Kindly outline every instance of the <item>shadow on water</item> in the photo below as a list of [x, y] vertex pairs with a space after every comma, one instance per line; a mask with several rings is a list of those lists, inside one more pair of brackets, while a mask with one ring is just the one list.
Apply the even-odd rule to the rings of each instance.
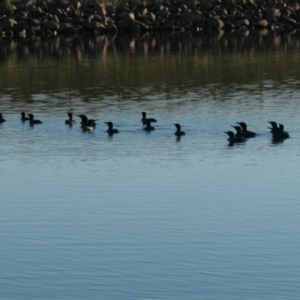
[[112, 34], [82, 37], [76, 36], [38, 37], [7, 39], [4, 38], [0, 39], [0, 62], [8, 61], [12, 55], [16, 56], [17, 61], [23, 61], [34, 59], [39, 59], [50, 57], [56, 59], [70, 58], [70, 56], [78, 60], [86, 56], [91, 58], [100, 56], [128, 55], [160, 54], [197, 53], [210, 53], [211, 50], [218, 51], [249, 51], [254, 50], [258, 51], [275, 50], [287, 50], [287, 48], [298, 51], [300, 47], [299, 40], [300, 33], [296, 31], [292, 32], [273, 32], [266, 29], [252, 32], [246, 31], [242, 31], [226, 32], [220, 31], [175, 33], [132, 33]]
[[[220, 93], [227, 94], [231, 86], [239, 86], [243, 89], [252, 83], [258, 92], [264, 88], [262, 82], [272, 82], [270, 88], [276, 90], [279, 85], [287, 84], [291, 90], [299, 88], [293, 83], [300, 79], [300, 71], [293, 66], [298, 65], [300, 43], [298, 32], [280, 33], [263, 30], [251, 33], [247, 31], [225, 32], [221, 31], [173, 33], [157, 33], [121, 34], [83, 37], [36, 37], [12, 39], [0, 39], [0, 62], [1, 68], [0, 79], [4, 88], [3, 94], [27, 103], [33, 103], [36, 97], [43, 101], [48, 101], [47, 94], [57, 91], [57, 97], [61, 97], [64, 90], [70, 94], [69, 100], [80, 97], [87, 103], [93, 98], [100, 98], [106, 96], [117, 96], [121, 100], [126, 100], [129, 95], [139, 100], [154, 93], [166, 93], [167, 97], [171, 97], [174, 90], [184, 93], [188, 91], [196, 91], [202, 87], [209, 87], [215, 94], [216, 99]], [[65, 94], [63, 101], [67, 101]]]

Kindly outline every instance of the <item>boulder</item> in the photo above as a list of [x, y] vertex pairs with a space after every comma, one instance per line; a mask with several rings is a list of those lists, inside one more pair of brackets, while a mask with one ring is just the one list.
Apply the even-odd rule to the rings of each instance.
[[58, 24], [52, 20], [50, 20], [43, 24], [43, 27], [47, 30], [59, 30], [59, 24]]
[[119, 31], [123, 31], [128, 30], [131, 22], [126, 21], [122, 20], [119, 20], [116, 25]]
[[102, 32], [106, 31], [106, 27], [101, 23], [99, 22], [93, 21], [91, 22], [91, 26], [90, 28], [94, 30], [97, 30], [99, 32], [104, 31]]
[[182, 5], [187, 5], [185, 6], [190, 7], [197, 6], [198, 5], [198, 1], [196, 0], [179, 0], [179, 3]]
[[81, 5], [81, 2], [80, 1], [77, 1], [73, 2], [73, 5], [75, 9], [80, 9]]
[[105, 5], [98, 3], [94, 3], [92, 6], [93, 9], [101, 16], [102, 16], [102, 17], [107, 15], [107, 11], [106, 10]]
[[137, 32], [141, 31], [139, 26], [136, 22], [132, 22], [130, 26], [130, 30], [136, 32]]
[[275, 8], [269, 8], [265, 10], [265, 14], [267, 18], [267, 19], [271, 19], [274, 20], [279, 17], [281, 16], [281, 11], [279, 9]]
[[248, 0], [247, 3], [250, 7], [255, 8], [257, 8], [257, 5], [254, 0]]
[[185, 17], [184, 16], [181, 20], [181, 24], [180, 24], [182, 27], [189, 28], [192, 26], [192, 23], [189, 18]]
[[158, 17], [167, 18], [169, 15], [169, 11], [166, 9], [161, 9], [163, 10], [159, 10], [155, 11], [155, 15]]
[[132, 12], [128, 13], [129, 12], [125, 12], [123, 13], [117, 15], [117, 16], [120, 21], [122, 21], [131, 22], [135, 20], [135, 16]]
[[58, 24], [60, 23], [60, 22], [57, 16], [55, 14], [53, 17], [53, 21]]
[[224, 27], [224, 22], [218, 18], [217, 17], [214, 17], [210, 18], [207, 22], [208, 27], [214, 29], [220, 29]]
[[84, 23], [84, 19], [82, 17], [76, 16], [75, 17], [73, 20], [74, 24], [83, 24]]
[[135, 16], [136, 20], [140, 21], [141, 22], [145, 23], [149, 20], [148, 19], [146, 15], [141, 15], [139, 14]]
[[239, 26], [248, 27], [250, 24], [249, 20], [245, 18], [241, 19], [240, 19], [236, 21], [236, 24]]
[[152, 12], [148, 12], [147, 15], [148, 20], [153, 21], [157, 20], [156, 19], [155, 13], [154, 15]]
[[115, 24], [111, 23], [108, 23], [106, 26], [106, 30], [109, 32], [118, 32], [118, 30]]
[[112, 14], [115, 12], [114, 8], [111, 4], [107, 4], [105, 7], [107, 14], [111, 15]]
[[77, 32], [76, 28], [73, 24], [67, 23], [65, 23], [60, 26], [60, 31], [61, 33], [70, 34], [76, 34]]
[[268, 25], [268, 21], [266, 19], [263, 19], [256, 21], [255, 26], [259, 28], [266, 28]]
[[88, 30], [92, 29], [91, 28], [91, 24], [92, 22], [88, 20], [84, 20], [81, 25], [83, 28], [83, 29]]
[[166, 24], [165, 24], [162, 26], [161, 27], [162, 30], [169, 31], [174, 31], [175, 30], [174, 26], [168, 23]]
[[243, 7], [247, 5], [247, 0], [236, 0], [236, 4]]
[[7, 20], [3, 19], [5, 20], [0, 20], [0, 28], [1, 28], [5, 31], [7, 31], [13, 29], [14, 26], [18, 24], [18, 22], [13, 19], [5, 19]]
[[268, 35], [268, 31], [265, 27], [264, 29], [258, 30], [258, 34], [263, 37], [267, 36]]
[[36, 5], [36, 1], [34, 0], [25, 0], [21, 1], [22, 6], [26, 7], [29, 6]]
[[189, 13], [185, 16], [192, 22], [196, 22], [200, 20], [201, 19], [201, 15], [197, 13], [191, 13], [193, 12]]
[[294, 25], [297, 24], [297, 21], [290, 17], [282, 16], [281, 17], [281, 21], [286, 24]]

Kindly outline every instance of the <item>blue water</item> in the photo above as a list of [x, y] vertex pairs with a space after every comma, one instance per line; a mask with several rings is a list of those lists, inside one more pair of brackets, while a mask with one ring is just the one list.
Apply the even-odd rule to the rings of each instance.
[[[72, 100], [72, 104], [58, 105], [63, 97], [68, 98], [68, 93], [58, 90], [32, 95], [32, 103], [17, 104], [5, 92], [0, 100], [1, 109], [7, 122], [0, 125], [0, 180], [1, 184], [0, 217], [1, 226], [0, 239], [0, 299], [229, 299], [298, 299], [300, 290], [300, 268], [299, 249], [300, 221], [299, 182], [300, 170], [299, 91], [284, 87], [275, 91], [267, 86], [274, 83], [266, 81], [258, 94], [254, 83], [244, 86], [217, 86], [188, 91], [157, 92], [153, 91], [147, 101], [137, 101], [135, 92], [129, 90], [127, 100], [120, 101], [116, 95], [106, 96], [99, 102], [95, 97], [87, 103], [84, 98], [101, 93], [101, 85]], [[228, 147], [225, 133], [236, 121], [246, 121], [250, 129], [260, 134], [244, 144]], [[85, 113], [92, 118], [98, 118], [98, 125], [94, 133], [83, 133], [79, 126], [80, 118], [74, 117], [78, 124], [70, 128], [63, 123], [70, 109], [75, 113]], [[267, 121], [282, 122], [292, 137], [280, 144], [272, 144]], [[149, 133], [144, 132], [140, 120], [142, 111], [147, 111], [150, 117], [157, 117], [156, 131]], [[33, 113], [45, 123], [32, 127], [19, 121], [21, 110]], [[112, 137], [107, 136], [105, 121], [113, 121], [120, 133]], [[187, 135], [177, 141], [174, 134], [177, 121]]]

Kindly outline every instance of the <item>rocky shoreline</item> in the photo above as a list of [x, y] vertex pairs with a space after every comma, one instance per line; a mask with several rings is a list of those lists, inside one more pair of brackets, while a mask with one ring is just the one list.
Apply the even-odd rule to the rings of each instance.
[[95, 3], [85, 3], [78, 1], [60, 1], [50, 4], [40, 0], [26, 0], [12, 5], [0, 4], [0, 30], [5, 37], [24, 36], [37, 36], [62, 34], [66, 35], [87, 34], [101, 34], [111, 32], [131, 31], [135, 32], [144, 31], [184, 31], [223, 30], [227, 31], [238, 30], [252, 30], [266, 28], [273, 31], [300, 30], [300, 6], [297, 1], [269, 0], [178, 0], [150, 1], [146, 3], [131, 1], [122, 2], [117, 5]]

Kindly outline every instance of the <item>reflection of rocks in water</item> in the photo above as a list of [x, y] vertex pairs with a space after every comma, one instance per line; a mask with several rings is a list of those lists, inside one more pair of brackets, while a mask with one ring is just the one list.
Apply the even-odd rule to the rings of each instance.
[[36, 56], [43, 57], [50, 56], [60, 58], [72, 56], [79, 59], [85, 56], [91, 56], [123, 54], [153, 54], [158, 53], [163, 54], [178, 53], [187, 54], [193, 52], [204, 55], [204, 53], [208, 54], [212, 51], [241, 51], [254, 49], [258, 50], [281, 49], [299, 49], [298, 32], [294, 31], [289, 33], [276, 33], [263, 29], [252, 32], [245, 30], [239, 29], [228, 32], [216, 30], [205, 32], [164, 32], [166, 33], [133, 32], [128, 34], [124, 33], [111, 33], [86, 37], [72, 36], [44, 36], [40, 37], [34, 36], [27, 38], [21, 37], [12, 39], [4, 38], [0, 39], [0, 57], [4, 60], [17, 50], [19, 59], [24, 59]]

